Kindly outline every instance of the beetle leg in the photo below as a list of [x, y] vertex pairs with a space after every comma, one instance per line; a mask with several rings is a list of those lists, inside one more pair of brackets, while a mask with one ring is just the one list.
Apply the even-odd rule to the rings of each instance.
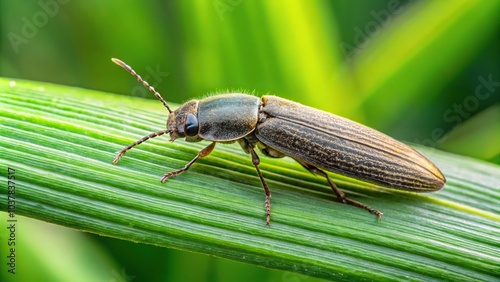
[[343, 203], [346, 204], [362, 208], [377, 216], [379, 220], [382, 218], [383, 213], [376, 210], [362, 203], [346, 198], [344, 193], [337, 187], [326, 173], [320, 169], [314, 166], [307, 164], [301, 163], [299, 162], [302, 166], [312, 173], [315, 174], [320, 175], [326, 178], [329, 184], [333, 191], [336, 195], [338, 200]]
[[198, 158], [203, 157], [201, 158], [208, 156], [213, 150], [215, 146], [216, 142], [212, 142], [212, 143], [203, 149], [189, 162], [182, 168], [164, 174], [161, 180], [162, 183], [166, 181], [169, 178], [176, 176], [185, 171], [189, 169], [189, 168]]
[[149, 139], [157, 137], [170, 132], [170, 130], [166, 129], [168, 130], [163, 130], [158, 132], [154, 132], [150, 134], [127, 146], [120, 151], [116, 156], [112, 162], [112, 164], [116, 164], [120, 159], [127, 151], [140, 144], [144, 142]]
[[270, 226], [271, 206], [270, 202], [271, 194], [271, 193], [266, 182], [265, 181], [258, 166], [260, 164], [260, 160], [253, 147], [245, 138], [246, 147], [248, 150], [252, 157], [252, 162], [255, 167], [257, 172], [260, 179], [266, 195], [265, 202], [265, 207], [267, 216], [266, 217], [266, 226]]

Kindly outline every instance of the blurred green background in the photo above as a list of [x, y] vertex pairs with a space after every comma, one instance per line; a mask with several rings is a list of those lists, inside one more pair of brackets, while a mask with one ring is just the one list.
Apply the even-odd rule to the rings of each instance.
[[[228, 0], [192, 1], [96, 1], [47, 0], [33, 1], [0, 0], [1, 33], [0, 76], [50, 82], [154, 99], [153, 95], [140, 86], [131, 76], [110, 61], [112, 57], [123, 59], [160, 91], [166, 100], [178, 103], [215, 92], [238, 91], [253, 92], [257, 95], [274, 94], [341, 115], [369, 126], [401, 140], [425, 145], [500, 164], [500, 1], [272, 1]], [[100, 281], [244, 281], [320, 281], [305, 276], [262, 268], [205, 256], [132, 243], [78, 232], [25, 219], [35, 234], [45, 234], [44, 240], [25, 234], [23, 254], [18, 271], [36, 272], [36, 278], [61, 279], [80, 272], [82, 282], [91, 277]], [[54, 238], [67, 238], [58, 241], [57, 250], [48, 243]], [[10, 278], [2, 271], [0, 278]]]

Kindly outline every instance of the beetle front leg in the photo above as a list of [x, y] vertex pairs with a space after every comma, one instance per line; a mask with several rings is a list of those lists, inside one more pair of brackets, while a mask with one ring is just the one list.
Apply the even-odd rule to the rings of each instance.
[[362, 203], [346, 198], [344, 193], [335, 185], [328, 175], [323, 171], [316, 167], [311, 165], [305, 164], [299, 162], [302, 166], [312, 173], [320, 175], [326, 178], [329, 184], [333, 191], [336, 195], [338, 200], [343, 203], [346, 204], [362, 208], [377, 216], [379, 220], [382, 218], [383, 213], [372, 208]]
[[189, 162], [182, 168], [177, 170], [166, 173], [165, 173], [161, 179], [162, 184], [163, 183], [169, 178], [176, 176], [185, 171], [189, 169], [189, 168], [198, 158], [203, 157], [201, 158], [208, 156], [213, 150], [215, 146], [216, 142], [212, 142], [212, 143], [203, 149]]
[[249, 142], [245, 140], [246, 148], [251, 155], [252, 157], [252, 162], [255, 167], [262, 184], [263, 187], [265, 191], [266, 196], [265, 201], [265, 207], [267, 216], [266, 217], [266, 226], [270, 226], [271, 206], [270, 202], [271, 194], [271, 193], [265, 180], [262, 175], [258, 166], [260, 164], [260, 160], [253, 147]]

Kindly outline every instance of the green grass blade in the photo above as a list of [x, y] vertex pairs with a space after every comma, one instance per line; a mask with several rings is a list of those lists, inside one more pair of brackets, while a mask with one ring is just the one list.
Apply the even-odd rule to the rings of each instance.
[[[500, 8], [500, 1], [475, 1], [460, 0], [456, 1], [428, 1], [416, 2], [399, 8], [398, 13], [388, 15], [394, 22], [378, 36], [368, 35], [368, 40], [374, 39], [372, 43], [362, 50], [354, 66], [354, 74], [358, 80], [359, 92], [364, 99], [359, 100], [367, 111], [367, 119], [371, 125], [381, 128], [388, 128], [415, 105], [415, 100], [419, 103], [439, 103], [444, 89], [448, 84], [481, 50], [486, 42], [497, 33], [498, 15]], [[396, 17], [403, 12], [406, 16]], [[426, 96], [427, 100], [416, 98]], [[486, 73], [478, 75], [489, 75]], [[384, 115], [379, 114], [384, 111]]]
[[439, 147], [450, 152], [461, 152], [466, 155], [481, 159], [490, 160], [494, 162], [495, 157], [500, 157], [500, 147], [498, 143], [500, 139], [500, 111], [500, 103], [498, 103], [472, 117], [468, 120], [447, 133]]
[[[417, 148], [434, 161], [447, 177], [448, 183], [440, 193], [419, 195], [368, 187], [356, 181], [341, 177], [334, 177], [349, 196], [384, 212], [384, 217], [380, 222], [364, 210], [335, 202], [324, 180], [313, 176], [291, 160], [261, 158], [261, 169], [273, 193], [271, 228], [265, 228], [264, 193], [249, 157], [236, 145], [218, 145], [212, 155], [197, 162], [188, 172], [161, 184], [159, 179], [163, 173], [184, 166], [206, 143], [190, 144], [180, 140], [168, 144], [168, 138], [156, 138], [129, 151], [117, 165], [110, 165], [114, 155], [124, 146], [151, 132], [164, 128], [167, 114], [159, 102], [124, 97], [111, 94], [35, 82], [0, 79], [0, 158], [2, 183], [7, 183], [7, 166], [16, 169], [16, 213], [22, 215], [84, 231], [132, 241], [218, 256], [271, 268], [282, 269], [334, 280], [439, 280], [443, 281], [490, 280], [500, 277], [500, 191], [500, 166], [435, 150]], [[7, 211], [7, 200], [1, 200], [0, 210]], [[0, 191], [3, 198], [8, 194], [5, 184]]]

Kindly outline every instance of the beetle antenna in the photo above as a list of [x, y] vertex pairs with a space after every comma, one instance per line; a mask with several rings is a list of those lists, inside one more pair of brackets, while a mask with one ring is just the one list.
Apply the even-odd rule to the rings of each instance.
[[135, 142], [127, 146], [123, 149], [117, 154], [112, 162], [112, 164], [116, 164], [125, 153], [134, 147], [141, 144], [146, 141], [153, 138], [160, 136], [164, 134], [170, 134], [171, 130], [168, 129], [157, 132], [154, 132], [147, 135]]
[[169, 112], [170, 113], [172, 113], [172, 111], [166, 102], [162, 97], [158, 91], [156, 91], [154, 87], [150, 85], [147, 81], [143, 80], [141, 76], [136, 73], [131, 67], [122, 61], [118, 59], [114, 58], [110, 59], [116, 64], [122, 67], [123, 68], [135, 77], [136, 77], [138, 81], [144, 85], [147, 88], [159, 99]]

